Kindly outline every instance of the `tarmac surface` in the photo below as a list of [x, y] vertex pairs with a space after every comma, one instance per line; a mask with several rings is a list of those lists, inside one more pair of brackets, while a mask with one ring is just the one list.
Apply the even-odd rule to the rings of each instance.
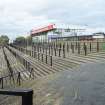
[[62, 100], [59, 105], [105, 105], [105, 62], [101, 63], [92, 63], [83, 65], [82, 64], [80, 68], [72, 70], [68, 70], [61, 73], [57, 78], [52, 81], [50, 81], [49, 85], [52, 87], [56, 88], [58, 93], [60, 93], [60, 96], [62, 96]]

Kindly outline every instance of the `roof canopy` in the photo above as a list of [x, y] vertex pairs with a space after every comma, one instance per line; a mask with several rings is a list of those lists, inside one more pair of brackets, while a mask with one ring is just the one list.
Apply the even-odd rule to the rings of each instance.
[[31, 31], [31, 35], [32, 35], [43, 32], [49, 31], [54, 29], [55, 28], [55, 24], [50, 24], [50, 25], [40, 28], [36, 29], [32, 29]]

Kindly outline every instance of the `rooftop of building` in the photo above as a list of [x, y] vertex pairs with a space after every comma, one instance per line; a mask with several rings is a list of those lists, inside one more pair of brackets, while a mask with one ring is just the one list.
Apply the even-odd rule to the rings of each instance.
[[37, 27], [36, 27], [32, 29], [30, 34], [33, 35], [43, 32], [47, 32], [52, 30], [55, 29], [66, 29], [79, 30], [83, 30], [83, 32], [77, 34], [80, 35], [93, 35], [95, 33], [100, 33], [98, 32], [105, 33], [105, 28], [97, 27], [90, 27], [86, 25], [78, 25], [72, 24], [58, 23], [50, 23], [50, 24]]

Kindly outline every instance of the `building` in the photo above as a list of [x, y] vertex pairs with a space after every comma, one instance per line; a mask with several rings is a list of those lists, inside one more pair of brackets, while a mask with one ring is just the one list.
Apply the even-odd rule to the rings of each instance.
[[35, 43], [49, 42], [53, 40], [53, 41], [61, 39], [66, 40], [98, 40], [96, 39], [100, 40], [99, 39], [103, 40], [105, 38], [104, 29], [100, 28], [89, 28], [86, 26], [75, 25], [61, 24], [49, 24], [49, 25], [37, 28], [32, 29], [30, 35], [31, 33], [32, 39], [32, 41]]
[[38, 28], [32, 29], [31, 32], [32, 39], [34, 43], [44, 42], [48, 42], [49, 40], [49, 42], [55, 39], [59, 39], [65, 37], [69, 37], [78, 36], [82, 34], [86, 30], [85, 27], [77, 25], [73, 25], [61, 24], [49, 24], [49, 25]]
[[101, 40], [101, 41], [105, 39], [105, 35], [104, 32], [97, 32], [99, 33], [94, 33], [93, 35], [93, 39], [100, 40]]

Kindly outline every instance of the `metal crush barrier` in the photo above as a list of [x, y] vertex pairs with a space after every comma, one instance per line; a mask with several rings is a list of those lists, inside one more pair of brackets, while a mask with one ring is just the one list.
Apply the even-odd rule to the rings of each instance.
[[[32, 89], [0, 89], [0, 95], [3, 96], [5, 95], [6, 97], [5, 98], [7, 98], [7, 100], [3, 103], [3, 105], [6, 104], [6, 105], [14, 105], [16, 103], [16, 99], [18, 99], [18, 102], [17, 105], [19, 104], [19, 105], [33, 105], [33, 90]], [[9, 104], [9, 98], [12, 98]], [[22, 99], [20, 100], [20, 98], [19, 98], [21, 95]], [[20, 102], [22, 103], [20, 104]], [[0, 105], [2, 105], [2, 103]], [[0, 97], [0, 98], [2, 98]], [[19, 102], [19, 101], [21, 101]], [[10, 103], [12, 103], [10, 104]], [[12, 97], [11, 97], [12, 96]], [[15, 98], [14, 98], [15, 97]], [[17, 98], [16, 97], [17, 97]]]

